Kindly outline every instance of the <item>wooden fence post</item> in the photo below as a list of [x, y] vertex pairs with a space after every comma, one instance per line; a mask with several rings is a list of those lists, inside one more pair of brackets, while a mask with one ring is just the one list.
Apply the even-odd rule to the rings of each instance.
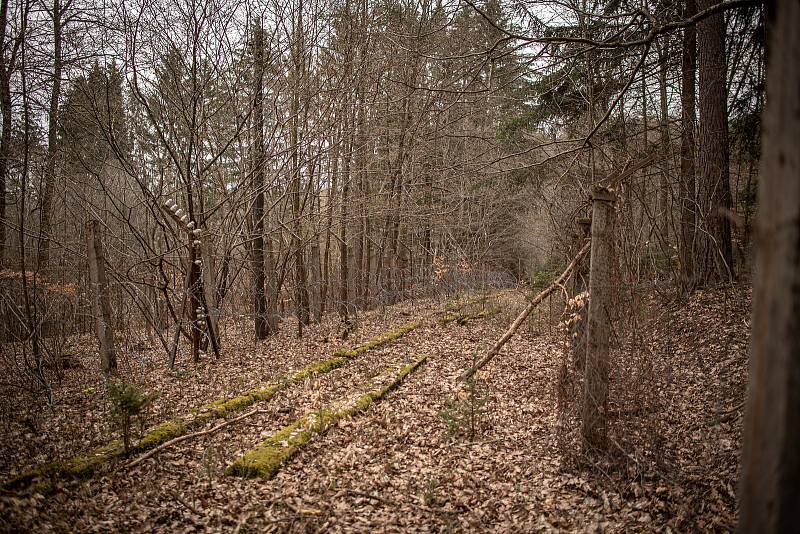
[[606, 438], [606, 414], [609, 373], [609, 340], [610, 328], [609, 319], [612, 302], [612, 265], [614, 258], [614, 193], [606, 188], [597, 186], [593, 193], [592, 200], [591, 251], [589, 289], [590, 297], [587, 330], [587, 343], [582, 421], [582, 433], [584, 450], [604, 449]]
[[111, 309], [105, 270], [105, 261], [100, 233], [99, 220], [93, 219], [87, 224], [88, 254], [89, 273], [94, 295], [93, 304], [101, 361], [101, 368], [104, 373], [112, 373], [116, 371], [117, 366], [114, 348], [113, 330], [111, 318]]

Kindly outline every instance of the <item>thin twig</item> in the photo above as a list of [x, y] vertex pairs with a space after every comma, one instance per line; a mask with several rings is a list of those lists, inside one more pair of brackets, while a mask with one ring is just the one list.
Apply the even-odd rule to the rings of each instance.
[[200, 514], [197, 509], [192, 506], [187, 502], [179, 495], [177, 491], [172, 491], [171, 494], [177, 501], [191, 512], [199, 516]]

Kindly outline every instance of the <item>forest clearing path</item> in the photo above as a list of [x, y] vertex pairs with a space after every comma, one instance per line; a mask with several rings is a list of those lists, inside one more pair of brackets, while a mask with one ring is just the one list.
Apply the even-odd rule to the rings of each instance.
[[[133, 467], [121, 462], [85, 481], [57, 481], [48, 497], [32, 491], [0, 498], [0, 520], [29, 529], [45, 527], [74, 531], [105, 529], [130, 532], [203, 530], [276, 532], [341, 531], [443, 531], [549, 532], [599, 529], [607, 531], [652, 531], [654, 525], [671, 525], [673, 530], [722, 529], [731, 522], [735, 503], [726, 490], [736, 480], [735, 468], [721, 480], [698, 471], [696, 465], [734, 464], [738, 435], [734, 421], [713, 427], [718, 441], [693, 441], [692, 435], [705, 427], [715, 392], [706, 378], [726, 367], [726, 380], [737, 380], [744, 368], [746, 306], [721, 309], [714, 298], [697, 299], [671, 328], [693, 333], [693, 346], [709, 347], [703, 354], [675, 352], [675, 346], [664, 347], [676, 357], [675, 400], [665, 418], [676, 441], [665, 458], [681, 467], [672, 481], [655, 478], [626, 479], [615, 473], [593, 475], [564, 462], [555, 390], [566, 337], [535, 316], [474, 379], [478, 394], [488, 399], [473, 438], [448, 436], [448, 425], [441, 415], [454, 397], [454, 379], [499, 337], [524, 303], [523, 296], [506, 294], [501, 313], [463, 324], [435, 320], [320, 377], [285, 390], [259, 408], [265, 410], [212, 434], [181, 442]], [[428, 360], [386, 396], [355, 416], [343, 419], [309, 441], [271, 479], [231, 477], [224, 473], [234, 460], [311, 411], [358, 390], [375, 375], [412, 354], [428, 355]], [[725, 327], [708, 329], [710, 320]], [[733, 334], [736, 344], [722, 343]], [[736, 350], [723, 359], [721, 351]], [[701, 359], [704, 371], [695, 373]]]
[[[277, 407], [263, 408], [252, 412], [253, 416], [248, 422], [249, 427], [261, 428], [262, 437], [274, 421], [281, 421], [296, 412], [307, 413], [311, 404], [320, 406], [344, 395], [356, 385], [390, 366], [392, 358], [397, 359], [396, 351], [381, 350], [423, 326], [425, 322], [438, 322], [445, 324], [455, 320], [461, 323], [485, 317], [488, 312], [486, 305], [489, 294], [447, 306], [442, 310], [427, 313], [419, 320], [401, 324], [349, 349], [339, 349], [327, 358], [311, 363], [259, 387], [203, 404], [180, 416], [164, 421], [144, 433], [141, 439], [132, 443], [129, 458], [141, 453], [151, 457], [174, 442], [192, 439], [188, 434], [213, 435], [212, 428], [220, 424], [217, 419], [234, 416], [236, 420], [228, 423], [237, 423], [244, 419], [238, 414], [251, 406], [268, 403], [277, 395], [288, 396], [288, 402], [278, 403]], [[89, 477], [107, 462], [124, 457], [121, 441], [115, 440], [76, 456], [40, 465], [9, 478], [2, 483], [2, 489], [10, 490], [22, 487], [37, 480], [41, 483], [52, 477]], [[246, 440], [249, 434], [243, 431], [239, 437]], [[341, 369], [346, 366], [356, 366], [346, 372]], [[370, 359], [363, 356], [377, 352]], [[409, 346], [408, 341], [399, 347]], [[132, 464], [138, 464], [139, 460], [134, 459]], [[475, 312], [476, 305], [482, 308]]]

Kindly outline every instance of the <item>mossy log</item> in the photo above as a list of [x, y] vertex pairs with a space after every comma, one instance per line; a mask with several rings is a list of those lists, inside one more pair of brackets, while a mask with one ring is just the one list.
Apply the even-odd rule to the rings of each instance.
[[116, 440], [108, 444], [86, 454], [76, 456], [67, 460], [52, 462], [42, 465], [30, 471], [25, 472], [10, 478], [3, 482], [2, 489], [11, 490], [26, 486], [35, 480], [56, 477], [84, 478], [91, 475], [104, 463], [123, 455], [124, 451], [122, 441]]
[[391, 368], [372, 379], [371, 388], [367, 392], [342, 398], [332, 406], [308, 412], [301, 418], [282, 429], [255, 448], [236, 460], [226, 471], [228, 475], [249, 477], [272, 478], [280, 469], [287, 462], [316, 435], [322, 434], [336, 422], [359, 413], [396, 387], [426, 360], [427, 356], [413, 356], [411, 360]]
[[[350, 360], [359, 356], [370, 350], [395, 340], [420, 326], [422, 322], [410, 322], [402, 325], [394, 330], [383, 333], [352, 349], [341, 349], [335, 352], [332, 358], [310, 364], [291, 375], [281, 379], [275, 384], [249, 391], [236, 397], [214, 401], [193, 410], [191, 414], [163, 422], [151, 430], [130, 448], [129, 455], [148, 451], [180, 436], [209, 421], [242, 411], [256, 403], [269, 400], [278, 392], [292, 385], [326, 373], [343, 366]], [[87, 453], [63, 461], [51, 462], [5, 480], [0, 487], [5, 490], [11, 490], [26, 486], [35, 480], [46, 478], [84, 478], [92, 475], [97, 468], [109, 461], [124, 456], [124, 449], [120, 440], [112, 442]]]
[[421, 322], [417, 321], [404, 324], [395, 330], [383, 333], [358, 346], [353, 349], [341, 349], [333, 353], [333, 357], [343, 357], [349, 359], [354, 358], [374, 348], [395, 340], [409, 332], [421, 326]]

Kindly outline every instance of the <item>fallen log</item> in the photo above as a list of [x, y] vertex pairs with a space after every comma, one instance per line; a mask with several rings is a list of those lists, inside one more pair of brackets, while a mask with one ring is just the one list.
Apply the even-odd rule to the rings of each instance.
[[556, 290], [563, 287], [563, 285], [571, 273], [590, 249], [590, 242], [587, 242], [578, 253], [562, 274], [548, 287], [535, 296], [518, 316], [502, 336], [477, 363], [460, 375], [459, 381], [467, 381], [481, 368], [494, 358], [498, 354], [500, 350], [516, 332], [521, 325], [534, 309], [549, 295]]
[[411, 373], [427, 360], [427, 356], [411, 356], [409, 360], [402, 363], [398, 369], [394, 366], [371, 380], [368, 391], [344, 397], [333, 405], [308, 412], [301, 418], [284, 428], [233, 462], [226, 471], [227, 475], [233, 476], [256, 477], [270, 479], [301, 449], [316, 436], [322, 434], [338, 421], [355, 415], [361, 412], [395, 388]]

